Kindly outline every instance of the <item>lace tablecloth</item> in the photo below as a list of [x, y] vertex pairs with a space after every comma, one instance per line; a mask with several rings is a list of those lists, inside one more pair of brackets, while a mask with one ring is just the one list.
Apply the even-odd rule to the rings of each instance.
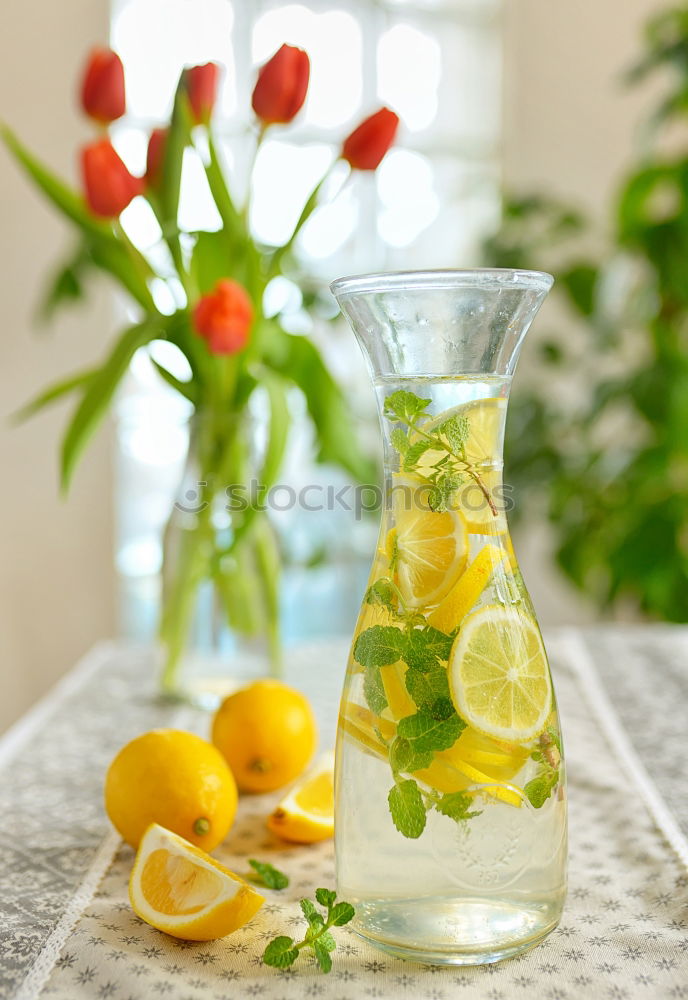
[[[271, 970], [260, 962], [266, 939], [281, 933], [294, 934], [301, 923], [298, 898], [334, 881], [332, 846], [278, 847], [265, 831], [264, 820], [274, 796], [242, 799], [238, 820], [217, 856], [234, 870], [246, 872], [249, 854], [268, 858], [292, 877], [288, 891], [268, 892], [268, 901], [251, 924], [222, 941], [202, 945], [175, 941], [140, 922], [127, 903], [127, 882], [133, 854], [110, 829], [101, 802], [103, 774], [114, 752], [133, 735], [158, 725], [175, 725], [206, 733], [208, 718], [190, 709], [167, 709], [154, 701], [148, 651], [111, 643], [98, 645], [63, 683], [0, 743], [0, 998], [78, 1000], [224, 1000], [249, 997], [282, 1000], [318, 997], [328, 1000], [514, 1000], [615, 1000], [688, 998], [688, 782], [686, 772], [688, 693], [688, 628], [652, 627], [553, 631], [546, 636], [563, 716], [570, 789], [570, 892], [562, 924], [539, 948], [499, 965], [453, 970], [401, 962], [371, 948], [346, 927], [339, 931], [333, 971], [326, 977], [305, 961], [290, 971]], [[289, 655], [289, 679], [307, 691], [318, 707], [325, 742], [331, 742], [346, 651], [345, 643], [331, 642], [300, 648]]]

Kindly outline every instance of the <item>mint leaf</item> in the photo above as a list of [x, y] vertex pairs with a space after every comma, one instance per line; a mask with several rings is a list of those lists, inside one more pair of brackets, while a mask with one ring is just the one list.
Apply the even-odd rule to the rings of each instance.
[[416, 782], [411, 779], [407, 779], [395, 784], [390, 791], [388, 797], [388, 802], [393, 822], [398, 831], [408, 838], [415, 839], [421, 835], [426, 825], [426, 811], [420, 791]]
[[315, 940], [312, 945], [316, 959], [323, 973], [330, 973], [332, 966], [332, 960], [329, 952], [321, 940]]
[[328, 918], [328, 923], [333, 926], [342, 926], [350, 922], [353, 918], [355, 914], [354, 908], [350, 903], [342, 901], [333, 906]]
[[442, 814], [447, 816], [456, 821], [466, 820], [481, 815], [480, 811], [471, 811], [471, 806], [473, 803], [472, 797], [464, 792], [446, 793], [435, 804], [435, 809]]
[[374, 714], [379, 716], [386, 707], [388, 703], [379, 668], [377, 667], [367, 667], [365, 671], [364, 684], [363, 682], [364, 693], [367, 703]]
[[300, 905], [303, 913], [311, 928], [319, 929], [325, 924], [322, 916], [311, 901], [305, 898], [300, 900]]
[[324, 888], [317, 888], [315, 892], [315, 898], [320, 905], [328, 909], [333, 905], [336, 899], [336, 892], [332, 890], [328, 890]]
[[426, 753], [416, 754], [412, 750], [410, 742], [397, 736], [390, 745], [389, 752], [389, 762], [393, 772], [395, 775], [402, 772], [411, 772], [419, 770], [427, 766], [431, 763], [433, 755], [431, 751]]
[[285, 936], [280, 936], [273, 939], [267, 946], [263, 954], [263, 962], [268, 965], [277, 968], [289, 968], [298, 957], [299, 952], [294, 946], [294, 942], [292, 938]]
[[378, 667], [394, 663], [401, 657], [406, 640], [402, 630], [393, 626], [381, 626], [377, 625], [367, 629], [359, 635], [354, 646], [353, 655], [355, 660], [364, 667]]
[[439, 477], [429, 494], [428, 499], [428, 504], [433, 512], [442, 512], [452, 508], [453, 498], [456, 490], [460, 484], [461, 480], [454, 475], [446, 473]]
[[397, 736], [408, 741], [414, 754], [423, 754], [448, 749], [454, 744], [465, 727], [465, 723], [455, 714], [445, 719], [435, 719], [426, 711], [420, 710], [414, 715], [405, 717], [400, 720], [397, 727]]
[[249, 859], [249, 863], [255, 870], [264, 884], [270, 889], [281, 890], [285, 888], [289, 885], [289, 878], [283, 873], [270, 864], [258, 861], [257, 859]]
[[426, 672], [422, 672], [415, 668], [409, 667], [405, 675], [405, 684], [409, 694], [419, 709], [424, 710], [437, 719], [446, 719], [455, 712], [451, 698], [446, 670], [441, 666], [436, 666]]
[[444, 422], [435, 429], [435, 433], [446, 439], [452, 451], [459, 452], [464, 448], [470, 432], [470, 426], [468, 418], [464, 415], [455, 415]]
[[381, 605], [392, 609], [396, 595], [395, 589], [391, 581], [385, 578], [380, 578], [367, 589], [365, 596], [365, 603], [373, 605]]
[[553, 771], [549, 770], [531, 779], [524, 787], [524, 791], [531, 804], [537, 809], [541, 808], [547, 800], [558, 782], [558, 771]]
[[334, 951], [336, 948], [336, 942], [333, 936], [327, 930], [323, 930], [320, 935], [318, 939], [326, 948], [329, 951]]
[[431, 442], [424, 439], [413, 443], [407, 450], [404, 455], [404, 460], [403, 465], [405, 471], [414, 471], [419, 460], [432, 446]]
[[446, 662], [449, 658], [454, 638], [430, 626], [414, 628], [407, 633], [407, 639], [406, 648], [403, 656], [408, 666], [421, 672], [426, 672], [438, 666], [441, 661]]
[[400, 454], [405, 455], [408, 450], [410, 445], [407, 433], [403, 431], [404, 430], [398, 427], [392, 430], [391, 436], [391, 442], [393, 446]]
[[431, 403], [431, 399], [425, 399], [417, 396], [413, 393], [405, 390], [399, 390], [386, 397], [384, 405], [384, 413], [388, 418], [401, 420], [407, 423], [412, 423], [418, 416], [422, 414]]
[[336, 949], [336, 942], [328, 928], [335, 926], [341, 926], [349, 922], [355, 914], [353, 906], [346, 902], [335, 903], [337, 892], [323, 888], [318, 888], [315, 893], [316, 901], [328, 911], [325, 919], [310, 899], [300, 899], [300, 906], [309, 926], [302, 941], [295, 943], [292, 938], [284, 936], [277, 937], [268, 944], [263, 955], [263, 962], [277, 968], [289, 968], [298, 957], [300, 950], [306, 947], [311, 948], [323, 973], [329, 973], [332, 967], [331, 953]]

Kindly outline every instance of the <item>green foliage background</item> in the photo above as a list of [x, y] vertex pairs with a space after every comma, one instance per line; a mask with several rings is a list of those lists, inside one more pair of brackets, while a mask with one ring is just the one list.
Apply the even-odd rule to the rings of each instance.
[[507, 199], [501, 231], [487, 245], [487, 261], [493, 266], [542, 268], [554, 272], [562, 328], [539, 346], [540, 377], [524, 390], [515, 389], [509, 420], [505, 470], [522, 511], [546, 496], [546, 513], [553, 528], [558, 564], [569, 579], [609, 613], [628, 603], [649, 617], [681, 622], [688, 621], [688, 148], [688, 9], [685, 5], [659, 14], [646, 25], [642, 57], [626, 78], [631, 87], [658, 75], [667, 84], [660, 104], [643, 127], [644, 152], [616, 192], [609, 226], [610, 244], [598, 258], [582, 250], [589, 238], [589, 223], [568, 206], [539, 195]]

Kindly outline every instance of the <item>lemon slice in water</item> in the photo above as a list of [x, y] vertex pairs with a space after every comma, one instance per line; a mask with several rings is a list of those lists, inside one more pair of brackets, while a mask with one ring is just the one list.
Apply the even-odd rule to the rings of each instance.
[[470, 615], [464, 620], [451, 652], [448, 667], [450, 690], [457, 712], [476, 730], [495, 738], [521, 743], [532, 739], [544, 729], [551, 709], [552, 691], [547, 660], [539, 630], [535, 621], [522, 611], [499, 605], [488, 605]]
[[395, 532], [392, 558], [399, 587], [406, 605], [415, 608], [437, 605], [451, 589], [465, 567], [468, 554], [468, 532], [464, 516], [458, 511], [435, 512], [427, 508], [416, 493], [411, 493], [410, 509], [405, 509], [405, 504], [400, 502], [395, 505]]

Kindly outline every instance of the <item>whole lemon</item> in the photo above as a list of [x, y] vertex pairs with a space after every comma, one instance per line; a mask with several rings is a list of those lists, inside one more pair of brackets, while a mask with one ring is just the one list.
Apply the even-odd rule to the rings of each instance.
[[241, 791], [265, 792], [277, 789], [293, 780], [303, 772], [314, 754], [317, 743], [317, 727], [311, 707], [304, 695], [280, 681], [272, 680], [261, 680], [247, 686], [226, 698], [215, 715], [212, 728], [212, 739], [230, 766]]
[[110, 819], [124, 840], [136, 848], [149, 825], [156, 823], [209, 852], [223, 841], [235, 817], [238, 797], [236, 782], [223, 756], [207, 741], [191, 733], [170, 729], [157, 729], [142, 734], [124, 746], [111, 763], [106, 776], [104, 793], [106, 810]]

